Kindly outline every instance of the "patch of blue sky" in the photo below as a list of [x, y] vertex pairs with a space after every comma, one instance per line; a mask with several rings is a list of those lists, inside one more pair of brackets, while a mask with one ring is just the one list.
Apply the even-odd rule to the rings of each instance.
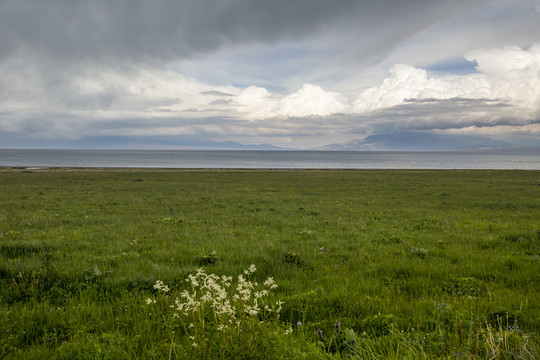
[[467, 75], [472, 74], [477, 72], [476, 68], [477, 64], [476, 62], [472, 62], [462, 58], [454, 58], [452, 59], [448, 59], [434, 63], [424, 67], [424, 68], [429, 74], [436, 75]]
[[275, 47], [262, 45], [254, 45], [221, 51], [213, 54], [207, 54], [201, 58], [183, 60], [170, 65], [170, 69], [208, 84], [219, 86], [230, 85], [242, 89], [253, 85], [265, 88], [273, 93], [284, 93], [289, 91], [286, 82], [292, 78], [306, 76], [320, 65], [322, 56], [319, 51], [310, 48], [283, 45]]

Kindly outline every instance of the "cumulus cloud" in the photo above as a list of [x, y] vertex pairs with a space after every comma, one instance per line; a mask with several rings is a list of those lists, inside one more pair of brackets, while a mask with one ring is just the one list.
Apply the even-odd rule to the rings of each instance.
[[508, 99], [514, 104], [526, 110], [529, 109], [534, 113], [540, 109], [540, 42], [526, 50], [513, 46], [508, 46], [503, 48], [475, 50], [467, 54], [466, 57], [469, 61], [476, 61], [478, 65], [476, 68], [489, 84], [490, 98], [495, 98]]
[[298, 91], [285, 96], [270, 93], [267, 89], [261, 87], [251, 86], [243, 90], [236, 98], [238, 109], [244, 118], [251, 120], [271, 118], [276, 116], [283, 117], [293, 117], [324, 116], [346, 111], [349, 106], [343, 96], [338, 93], [326, 91], [319, 86], [311, 84], [304, 84]]
[[456, 97], [462, 97], [481, 98], [488, 95], [488, 84], [485, 79], [476, 74], [467, 76], [429, 77], [426, 70], [403, 64], [393, 66], [389, 73], [389, 76], [384, 79], [381, 85], [363, 91], [356, 99], [353, 103], [354, 110], [359, 113], [366, 112], [389, 107], [404, 103], [407, 99], [448, 99]]
[[317, 85], [309, 84], [304, 84], [300, 90], [281, 99], [278, 112], [284, 116], [294, 116], [298, 117], [316, 115], [323, 116], [346, 111], [348, 106], [345, 102], [346, 100], [339, 93], [333, 92], [327, 92]]
[[[429, 76], [427, 71], [407, 65], [396, 65], [390, 71], [388, 77], [384, 79], [381, 85], [363, 91], [353, 102], [354, 112], [362, 113], [391, 107], [405, 103], [410, 99], [423, 100], [445, 100], [455, 98], [473, 99], [477, 100], [488, 99], [508, 103], [507, 116], [522, 117], [526, 119], [533, 119], [539, 116], [540, 96], [540, 44], [536, 44], [528, 49], [522, 49], [518, 47], [509, 47], [489, 49], [481, 49], [470, 52], [464, 56], [468, 61], [476, 61], [477, 73], [467, 75], [451, 76]], [[499, 115], [495, 112], [491, 113], [487, 111], [484, 116], [488, 117]], [[432, 116], [437, 118], [437, 111]]]
[[240, 111], [246, 116], [251, 119], [259, 119], [268, 118], [276, 115], [277, 102], [268, 90], [264, 88], [255, 86], [250, 86], [245, 89], [237, 96], [236, 101], [239, 106]]

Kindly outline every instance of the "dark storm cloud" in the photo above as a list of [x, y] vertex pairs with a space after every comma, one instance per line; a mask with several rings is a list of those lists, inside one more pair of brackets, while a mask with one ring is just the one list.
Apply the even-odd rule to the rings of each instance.
[[111, 56], [115, 58], [128, 58], [138, 60], [150, 58], [165, 59], [189, 56], [194, 53], [214, 50], [227, 43], [240, 43], [254, 39], [271, 43], [290, 33], [299, 35], [311, 31], [351, 7], [356, 1], [342, 1], [338, 4], [326, 1], [298, 1], [294, 2], [276, 1], [261, 2], [232, 0], [162, 1], [131, 0], [105, 1], [4, 1], [0, 4], [1, 47], [4, 54], [23, 48], [27, 48], [67, 61], [81, 56], [101, 60]]
[[439, 99], [407, 100], [406, 103], [360, 115], [347, 115], [346, 117], [349, 121], [349, 131], [359, 133], [391, 133], [400, 131], [417, 130], [425, 131], [434, 130], [440, 130], [461, 129], [475, 127], [520, 126], [540, 123], [540, 117], [528, 119], [514, 112], [512, 106], [504, 101], [491, 99], [450, 98], [452, 99]]
[[[403, 36], [457, 9], [471, 7], [464, 2], [447, 5], [448, 1], [418, 0], [411, 1], [391, 0], [368, 1], [350, 0], [285, 0], [263, 1], [242, 0], [152, 1], [143, 0], [89, 1], [54, 0], [46, 1], [2, 0], [0, 7], [0, 56], [5, 57], [15, 52], [23, 55], [28, 51], [58, 59], [64, 62], [84, 59], [98, 61], [125, 59], [137, 61], [168, 60], [188, 57], [198, 53], [216, 50], [224, 46], [256, 42], [269, 43], [311, 36], [319, 30], [325, 28], [343, 29], [342, 35], [348, 36], [347, 31], [359, 36], [358, 40], [367, 39], [380, 40], [386, 38], [387, 31], [396, 36]], [[380, 29], [381, 22], [385, 23], [388, 30]], [[375, 31], [369, 28], [376, 25], [379, 29]]]
[[431, 131], [464, 129], [473, 127], [480, 128], [487, 128], [501, 126], [520, 126], [536, 124], [540, 123], [540, 117], [526, 119], [513, 113], [511, 105], [499, 100], [485, 99], [453, 98], [444, 100], [438, 99], [408, 100], [403, 104], [362, 114], [335, 114], [328, 116], [295, 117], [266, 119], [265, 126], [270, 129], [274, 129], [275, 134], [279, 134], [279, 129], [288, 129], [290, 136], [313, 135], [323, 135], [333, 133], [366, 135], [367, 134], [388, 134], [406, 131]]

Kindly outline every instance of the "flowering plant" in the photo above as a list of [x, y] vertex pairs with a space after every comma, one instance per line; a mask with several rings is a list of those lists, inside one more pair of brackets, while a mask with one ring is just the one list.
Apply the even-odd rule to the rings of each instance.
[[[215, 347], [217, 343], [220, 351], [224, 351], [231, 346], [239, 335], [243, 335], [243, 341], [250, 341], [250, 334], [256, 333], [256, 328], [264, 323], [265, 325], [272, 322], [275, 327], [279, 327], [278, 323], [279, 315], [283, 305], [283, 301], [270, 302], [268, 298], [271, 290], [276, 289], [277, 285], [272, 277], [268, 277], [262, 285], [250, 280], [251, 275], [256, 271], [254, 264], [237, 276], [235, 284], [232, 276], [208, 274], [201, 268], [184, 280], [190, 285], [188, 289], [184, 289], [169, 307], [170, 311], [165, 312], [163, 307], [160, 308], [165, 324], [171, 333], [171, 356], [177, 329], [183, 336], [183, 340], [189, 339], [190, 351], [207, 351], [209, 346]], [[164, 301], [170, 290], [161, 280], [157, 280], [154, 286]], [[149, 298], [145, 301], [149, 305], [156, 304], [156, 299]], [[289, 328], [284, 334], [291, 333]]]

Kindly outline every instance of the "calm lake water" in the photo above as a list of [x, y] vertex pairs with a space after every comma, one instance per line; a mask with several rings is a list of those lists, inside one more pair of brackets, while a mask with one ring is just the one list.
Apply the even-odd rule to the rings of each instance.
[[509, 149], [445, 152], [386, 152], [374, 151], [352, 152], [330, 151], [232, 151], [134, 150], [38, 150], [0, 149], [0, 167], [46, 168], [51, 167], [141, 168], [223, 168], [246, 169], [513, 169], [540, 170], [540, 148]]

